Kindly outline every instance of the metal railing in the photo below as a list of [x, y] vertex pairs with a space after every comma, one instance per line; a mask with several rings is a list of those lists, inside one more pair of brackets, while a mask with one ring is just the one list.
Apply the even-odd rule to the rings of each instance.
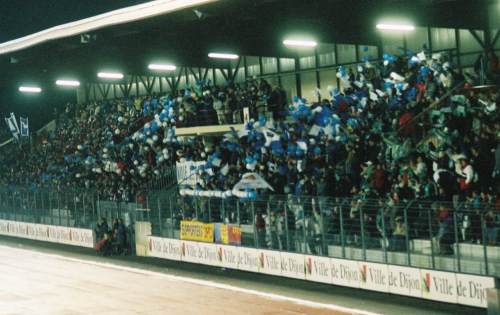
[[500, 276], [500, 249], [497, 232], [500, 225], [500, 215], [493, 203], [477, 199], [449, 202], [425, 200], [398, 200], [386, 199], [279, 196], [273, 195], [254, 200], [226, 199], [203, 197], [180, 196], [175, 186], [168, 190], [146, 192], [138, 195], [134, 203], [100, 200], [98, 192], [41, 189], [33, 190], [14, 188], [0, 189], [0, 219], [94, 229], [98, 221], [103, 217], [109, 222], [120, 217], [130, 228], [135, 221], [150, 221], [153, 235], [171, 238], [179, 238], [181, 220], [193, 220], [209, 223], [226, 223], [241, 226], [243, 246], [341, 258], [484, 275]]
[[133, 203], [110, 201], [101, 198], [99, 192], [90, 190], [52, 189], [45, 188], [27, 189], [17, 187], [11, 188], [0, 189], [0, 220], [8, 220], [62, 226], [94, 229], [101, 218], [105, 218], [109, 223], [118, 218], [123, 219], [127, 226], [131, 226], [136, 219], [135, 215], [137, 206]]
[[202, 197], [183, 197], [174, 192], [150, 194], [142, 203], [147, 214], [147, 220], [151, 222], [153, 235], [172, 238], [179, 238], [180, 221], [193, 220], [209, 223], [228, 223], [238, 225], [242, 228], [242, 246], [261, 248], [375, 262], [468, 273], [500, 276], [500, 249], [496, 234], [500, 223], [500, 217], [492, 207], [492, 203], [480, 203], [473, 201], [444, 202], [424, 200], [389, 200], [385, 199], [273, 196], [258, 200], [225, 199]]

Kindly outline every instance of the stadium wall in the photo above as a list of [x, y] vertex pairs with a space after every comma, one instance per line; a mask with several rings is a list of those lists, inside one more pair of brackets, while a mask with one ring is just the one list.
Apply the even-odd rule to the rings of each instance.
[[487, 288], [495, 288], [495, 279], [491, 277], [478, 276], [465, 274], [368, 262], [268, 250], [217, 244], [147, 236], [141, 239], [148, 244], [138, 244], [142, 250], [138, 251], [138, 255], [226, 268], [329, 284], [400, 295], [435, 301], [487, 308]]
[[23, 238], [41, 241], [57, 243], [90, 248], [94, 248], [94, 234], [91, 229], [87, 229], [67, 227], [32, 223], [14, 221], [4, 220], [0, 220], [0, 235], [10, 236]]

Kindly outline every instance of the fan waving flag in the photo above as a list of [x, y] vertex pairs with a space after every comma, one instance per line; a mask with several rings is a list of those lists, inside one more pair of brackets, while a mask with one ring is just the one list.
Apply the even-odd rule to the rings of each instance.
[[19, 137], [19, 129], [16, 120], [15, 116], [12, 112], [10, 116], [10, 117], [5, 118], [6, 124], [7, 122], [8, 127], [12, 134], [15, 139], [18, 139]]
[[23, 137], [28, 137], [29, 135], [29, 127], [28, 118], [26, 117], [27, 118], [20, 117], [20, 135]]

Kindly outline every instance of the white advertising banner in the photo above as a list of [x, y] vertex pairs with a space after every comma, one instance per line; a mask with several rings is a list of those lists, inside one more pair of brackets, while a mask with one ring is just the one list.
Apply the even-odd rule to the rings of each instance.
[[259, 252], [257, 249], [244, 247], [240, 247], [238, 259], [238, 269], [241, 270], [255, 272], [259, 272], [259, 264], [260, 266], [259, 257]]
[[482, 307], [487, 308], [487, 292], [486, 288], [492, 288], [495, 286], [495, 282], [494, 278], [462, 274], [456, 274], [456, 279], [458, 302], [460, 304]]
[[409, 296], [414, 297], [422, 298], [422, 282], [420, 278], [420, 272], [418, 268], [405, 267], [392, 265], [388, 265], [388, 276], [389, 292], [391, 293]]
[[9, 235], [9, 222], [4, 220], [0, 220], [0, 234], [3, 235]]
[[216, 244], [203, 243], [199, 243], [198, 246], [198, 260], [200, 264], [208, 265], [213, 266], [222, 266], [222, 262], [221, 258], [218, 253]]
[[157, 237], [149, 237], [148, 244], [148, 255], [154, 257], [162, 258], [171, 260], [180, 261], [181, 259], [182, 249], [181, 240], [170, 239]]
[[310, 255], [305, 255], [306, 279], [311, 281], [318, 282], [327, 283], [331, 284], [333, 280], [332, 277], [332, 270], [331, 259], [327, 257], [314, 256]]
[[66, 227], [50, 226], [48, 230], [49, 232], [49, 241], [58, 243], [67, 244], [72, 244], [70, 229]]
[[303, 254], [298, 254], [283, 252], [281, 252], [281, 274], [287, 277], [301, 279], [305, 279], [305, 262]]
[[9, 233], [9, 235], [25, 238], [27, 238], [27, 223], [22, 222], [18, 222], [10, 221], [8, 225]]
[[[494, 278], [470, 275], [400, 266], [325, 257], [234, 246], [168, 239], [150, 236], [148, 256], [170, 259], [259, 273], [307, 280], [311, 281], [389, 293], [443, 302], [454, 303], [485, 308], [487, 304], [486, 299], [486, 289], [495, 287]], [[11, 233], [26, 233], [26, 229], [23, 225], [15, 224], [9, 225], [0, 219], [0, 234]], [[36, 234], [38, 239], [42, 238], [48, 231], [52, 231], [53, 227], [47, 225], [45, 230], [41, 227], [37, 232], [27, 227], [28, 235]], [[64, 241], [65, 232], [61, 230], [58, 234], [58, 241]]]
[[422, 291], [422, 298], [438, 301], [452, 303], [457, 303], [457, 299], [456, 276], [454, 273], [431, 270], [421, 269], [420, 273], [423, 286]]
[[234, 246], [221, 245], [217, 245], [218, 251], [222, 257], [222, 266], [226, 268], [235, 269], [239, 269], [239, 255], [240, 247]]
[[29, 227], [28, 228], [28, 234], [29, 238], [37, 240], [46, 241], [50, 241], [49, 236], [49, 231], [48, 233], [49, 225], [36, 224]]
[[6, 220], [0, 220], [0, 235], [12, 236], [36, 240], [79, 246], [93, 248], [94, 246], [94, 240], [93, 231], [89, 229], [72, 228], [66, 227], [22, 222], [18, 222]]
[[182, 250], [180, 251], [182, 252], [181, 259], [182, 261], [194, 263], [200, 263], [198, 256], [198, 247], [200, 243], [196, 242], [188, 241], [182, 241], [181, 246]]
[[93, 231], [89, 229], [71, 228], [71, 234], [72, 244], [78, 246], [93, 248], [94, 246], [94, 240]]
[[389, 292], [388, 279], [389, 278], [388, 274], [387, 265], [383, 264], [364, 262], [358, 262], [358, 267], [361, 276], [360, 287], [364, 289], [382, 292]]
[[281, 267], [281, 256], [279, 251], [267, 250], [259, 250], [259, 254], [260, 272], [262, 273], [279, 276], [282, 272]]
[[331, 262], [332, 284], [337, 285], [359, 288], [360, 287], [361, 275], [359, 270], [357, 261], [353, 261], [340, 259], [336, 259], [332, 258]]

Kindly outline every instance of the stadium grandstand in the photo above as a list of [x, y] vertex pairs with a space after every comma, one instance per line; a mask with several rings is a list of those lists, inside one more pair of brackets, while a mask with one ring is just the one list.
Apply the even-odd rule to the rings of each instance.
[[[500, 315], [500, 119], [499, 115], [500, 53], [500, 1], [429, 0], [329, 1], [265, 0], [261, 1], [159, 0], [155, 1], [117, 1], [109, 5], [90, 0], [71, 13], [61, 0], [44, 9], [55, 20], [22, 27], [6, 18], [6, 38], [0, 37], [0, 110], [7, 124], [0, 129], [0, 235], [91, 248], [104, 256], [143, 256], [302, 280], [377, 292], [420, 299], [419, 310], [408, 308], [404, 312], [419, 314], [428, 307], [437, 314], [483, 312]], [[303, 314], [345, 314], [401, 313], [401, 309], [348, 303], [332, 299], [323, 304], [280, 297], [281, 302], [305, 303]], [[5, 14], [20, 17], [31, 10], [27, 4], [7, 4]], [[265, 314], [281, 307], [268, 304], [250, 314]], [[176, 305], [173, 314], [202, 312]], [[435, 306], [431, 300], [463, 307]], [[208, 314], [222, 310], [210, 305]], [[234, 304], [224, 312], [235, 312]], [[249, 293], [238, 287], [238, 294]]]

